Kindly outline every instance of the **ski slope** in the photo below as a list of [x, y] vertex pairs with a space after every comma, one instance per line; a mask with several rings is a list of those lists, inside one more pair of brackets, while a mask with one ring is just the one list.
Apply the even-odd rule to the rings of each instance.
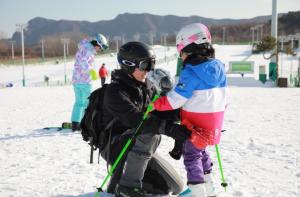
[[[0, 66], [0, 83], [14, 82], [14, 87], [0, 89], [0, 197], [18, 196], [27, 197], [31, 196], [54, 197], [75, 197], [92, 196], [106, 175], [106, 163], [101, 159], [98, 165], [95, 156], [93, 165], [89, 164], [89, 145], [81, 139], [81, 133], [74, 133], [42, 130], [43, 127], [58, 126], [64, 121], [69, 121], [74, 98], [72, 85], [54, 86], [35, 85], [43, 79], [43, 75], [52, 73], [50, 78], [63, 80], [64, 64], [46, 64], [44, 65], [27, 65], [25, 69], [28, 82], [28, 87], [22, 87], [21, 66]], [[229, 102], [225, 117], [224, 132], [219, 146], [222, 158], [225, 178], [229, 184], [226, 193], [220, 185], [220, 176], [214, 147], [208, 148], [215, 163], [213, 173], [217, 181], [217, 189], [220, 197], [286, 197], [300, 197], [300, 88], [277, 88], [266, 85], [252, 86], [253, 78], [247, 82], [249, 86], [240, 86], [236, 83], [229, 88]], [[244, 59], [249, 53], [249, 46], [216, 46], [218, 56], [226, 65], [229, 61]], [[157, 152], [172, 164], [186, 183], [186, 175], [182, 160], [176, 161], [170, 158], [168, 153], [173, 147], [173, 139], [164, 136]], [[104, 61], [110, 70], [117, 67], [115, 55], [96, 58], [98, 66]], [[176, 71], [176, 60], [165, 63], [160, 63], [158, 67], [165, 68], [174, 75]], [[174, 49], [168, 50], [158, 49], [157, 56], [163, 57], [166, 52], [168, 56], [174, 55]], [[263, 60], [260, 55], [250, 56], [259, 66]], [[69, 61], [66, 66], [70, 77], [73, 62]], [[99, 81], [94, 81], [94, 88], [101, 86]], [[292, 66], [297, 68], [297, 61], [293, 60]], [[291, 64], [289, 59], [286, 58], [287, 64]]]

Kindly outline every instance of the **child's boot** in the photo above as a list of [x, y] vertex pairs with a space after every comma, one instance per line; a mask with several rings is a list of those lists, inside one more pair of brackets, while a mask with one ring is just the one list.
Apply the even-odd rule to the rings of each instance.
[[179, 197], [207, 197], [206, 191], [205, 189], [205, 185], [203, 182], [202, 184], [188, 185], [188, 188], [186, 190], [179, 194]]
[[205, 183], [204, 183], [207, 194], [207, 197], [216, 197], [217, 195], [216, 190], [214, 185], [214, 181], [213, 177], [211, 173], [207, 174], [206, 175], [205, 173], [204, 178]]

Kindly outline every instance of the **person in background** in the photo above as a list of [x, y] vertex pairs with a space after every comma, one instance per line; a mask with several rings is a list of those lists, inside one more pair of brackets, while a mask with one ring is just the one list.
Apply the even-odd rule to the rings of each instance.
[[220, 136], [223, 124], [224, 114], [226, 103], [226, 92], [227, 82], [224, 63], [214, 58], [215, 52], [211, 42], [211, 35], [207, 27], [200, 23], [195, 23], [183, 27], [179, 32], [176, 38], [176, 46], [181, 58], [183, 61], [183, 69], [180, 74], [177, 86], [165, 96], [159, 98], [153, 104], [155, 110], [161, 111], [172, 110], [181, 108], [181, 124], [186, 126], [190, 130], [192, 134], [190, 139], [184, 142], [182, 152], [184, 160], [184, 164], [187, 172], [187, 179], [188, 189], [179, 196], [188, 196], [207, 197], [216, 196], [213, 181], [211, 174], [212, 168], [212, 162], [208, 152], [206, 150], [206, 146], [211, 145], [218, 144], [220, 140]]
[[80, 131], [80, 122], [83, 116], [88, 103], [88, 98], [91, 92], [92, 87], [91, 84], [91, 79], [90, 72], [93, 68], [94, 58], [95, 54], [100, 50], [104, 50], [108, 48], [107, 39], [101, 34], [97, 34], [95, 38], [89, 39], [83, 39], [78, 45], [78, 49], [76, 53], [74, 66], [72, 78], [72, 82], [74, 90], [75, 96], [75, 102], [73, 106], [71, 118], [72, 126], [72, 131]]
[[103, 63], [99, 70], [99, 76], [101, 80], [101, 85], [102, 87], [105, 83], [107, 75], [108, 77], [108, 72], [105, 66], [105, 63]]

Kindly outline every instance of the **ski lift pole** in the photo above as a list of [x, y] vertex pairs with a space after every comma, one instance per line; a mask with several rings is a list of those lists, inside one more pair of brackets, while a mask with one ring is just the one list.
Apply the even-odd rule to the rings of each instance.
[[98, 189], [99, 190], [95, 193], [94, 197], [99, 197], [101, 191], [102, 192], [103, 192], [103, 188], [106, 183], [108, 180], [112, 175], [114, 171], [117, 166], [130, 145], [137, 134], [140, 128], [144, 122], [148, 117], [149, 111], [150, 113], [153, 109], [153, 107], [152, 103], [159, 98], [159, 95], [155, 95], [151, 102], [148, 106], [145, 113], [144, 113], [142, 121], [140, 122], [135, 131], [133, 135], [127, 142], [121, 151], [116, 160], [110, 169], [107, 175], [103, 181], [100, 187], [96, 189]]
[[221, 177], [221, 182], [222, 180], [221, 186], [223, 186], [225, 190], [226, 193], [226, 188], [228, 184], [226, 182], [224, 176], [222, 164], [219, 150], [218, 144], [215, 144], [215, 147], [218, 161]]

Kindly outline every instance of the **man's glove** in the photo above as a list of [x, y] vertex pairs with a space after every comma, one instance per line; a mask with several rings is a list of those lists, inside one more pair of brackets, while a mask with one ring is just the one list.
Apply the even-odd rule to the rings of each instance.
[[170, 77], [169, 76], [165, 76], [163, 77], [162, 77], [159, 83], [159, 84], [161, 91], [161, 95], [166, 95], [171, 89], [172, 91], [173, 85], [173, 83]]
[[[161, 128], [164, 128], [164, 126], [163, 122], [165, 122], [165, 121], [159, 118], [155, 115], [151, 113], [149, 113], [148, 116], [149, 117], [145, 120], [144, 121], [140, 129], [141, 129], [142, 132], [140, 133], [150, 133], [155, 134], [162, 133], [159, 131], [163, 129]], [[163, 126], [160, 125], [162, 125], [163, 123]]]
[[164, 133], [161, 133], [168, 136], [173, 138], [173, 139], [181, 141], [185, 141], [187, 139], [191, 136], [191, 133], [185, 126], [177, 124], [171, 122], [167, 122], [166, 125]]
[[173, 88], [174, 82], [169, 72], [163, 69], [157, 68], [150, 72], [149, 73], [147, 76], [149, 80], [153, 82], [153, 84], [156, 88], [159, 92], [160, 91], [162, 96], [167, 94], [166, 93], [168, 92]]
[[173, 159], [178, 160], [181, 158], [183, 151], [184, 142], [182, 141], [175, 140], [174, 147], [169, 153], [169, 154]]

